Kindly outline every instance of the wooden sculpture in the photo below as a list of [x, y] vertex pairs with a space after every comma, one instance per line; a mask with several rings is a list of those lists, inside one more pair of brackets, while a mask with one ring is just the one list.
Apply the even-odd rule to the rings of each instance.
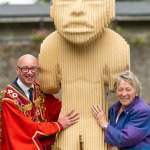
[[108, 150], [107, 146], [104, 142], [104, 136], [103, 132], [94, 119], [91, 113], [91, 108], [92, 104], [100, 104], [103, 109], [107, 110], [106, 93], [107, 88], [110, 92], [113, 88], [114, 76], [121, 71], [129, 69], [129, 46], [121, 36], [107, 27], [110, 22], [115, 16], [115, 0], [53, 0], [53, 4], [51, 8], [51, 16], [54, 20], [56, 31], [49, 35], [42, 43], [39, 58], [39, 62], [41, 70], [40, 75], [40, 81], [41, 87], [44, 93], [56, 93], [61, 89], [62, 99], [62, 113], [66, 112], [72, 108], [73, 108], [80, 114], [80, 118], [79, 122], [58, 135], [55, 150]]

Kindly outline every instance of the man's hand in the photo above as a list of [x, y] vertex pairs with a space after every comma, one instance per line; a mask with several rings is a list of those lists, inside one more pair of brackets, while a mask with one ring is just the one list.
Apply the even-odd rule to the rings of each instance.
[[79, 113], [77, 113], [73, 110], [71, 110], [71, 111], [63, 116], [61, 116], [58, 118], [58, 122], [63, 126], [63, 129], [65, 129], [78, 122], [79, 118]]

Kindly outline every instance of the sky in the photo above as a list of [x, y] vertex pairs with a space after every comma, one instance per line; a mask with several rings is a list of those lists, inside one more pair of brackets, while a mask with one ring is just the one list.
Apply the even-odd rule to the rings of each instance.
[[37, 0], [0, 0], [0, 4], [7, 3], [8, 2], [10, 4], [32, 4]]

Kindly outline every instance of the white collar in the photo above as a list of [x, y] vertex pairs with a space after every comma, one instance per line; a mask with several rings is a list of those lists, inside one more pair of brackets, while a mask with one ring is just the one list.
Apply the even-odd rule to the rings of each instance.
[[[28, 91], [29, 87], [28, 87], [22, 83], [22, 82], [18, 77], [17, 82], [17, 83], [24, 92], [25, 93]], [[33, 87], [34, 89], [34, 85], [32, 84], [33, 85], [29, 88]]]

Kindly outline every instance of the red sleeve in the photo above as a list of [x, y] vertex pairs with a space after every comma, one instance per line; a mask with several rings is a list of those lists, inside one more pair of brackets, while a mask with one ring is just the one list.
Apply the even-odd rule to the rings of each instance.
[[45, 102], [45, 104], [47, 112], [46, 117], [47, 115], [46, 119], [47, 117], [48, 121], [57, 121], [57, 120], [59, 116], [59, 115], [62, 105], [61, 101], [52, 95], [46, 95]]
[[19, 109], [16, 105], [14, 105], [13, 101], [4, 99], [2, 102], [2, 150], [4, 149], [7, 150], [7, 148], [5, 147], [9, 146], [11, 150], [12, 149], [19, 150], [19, 148], [20, 146], [22, 150], [31, 149], [33, 148], [31, 147], [35, 147], [39, 149], [40, 149], [40, 145], [41, 146], [38, 140], [39, 138], [50, 135], [55, 134], [61, 130], [62, 130], [62, 126], [59, 123], [55, 122], [38, 123], [34, 122], [28, 117], [25, 116]]
[[1, 123], [1, 112], [0, 114], [0, 150], [1, 150], [1, 145], [2, 141], [1, 140], [2, 140], [1, 133], [2, 135]]
[[[57, 121], [57, 119], [58, 119], [61, 108], [61, 101], [52, 95], [49, 94], [48, 96], [47, 94], [44, 102], [46, 109], [46, 117], [47, 121]], [[43, 137], [45, 138], [40, 138], [40, 143], [41, 141], [42, 145], [50, 145], [54, 144], [55, 140], [55, 136], [57, 135], [51, 135], [53, 136]]]

